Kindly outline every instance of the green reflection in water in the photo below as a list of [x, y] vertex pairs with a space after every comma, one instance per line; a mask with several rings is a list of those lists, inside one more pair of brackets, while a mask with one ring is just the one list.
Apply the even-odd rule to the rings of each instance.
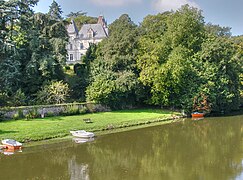
[[12, 156], [0, 155], [0, 167], [1, 179], [81, 179], [102, 180], [125, 179], [131, 180], [138, 179], [145, 180], [149, 179], [158, 180], [164, 179], [181, 180], [215, 180], [234, 179], [243, 173], [242, 159], [243, 161], [243, 116], [233, 116], [235, 117], [213, 118], [208, 118], [198, 121], [193, 121], [190, 119], [177, 123], [152, 127], [98, 137], [95, 141], [84, 144], [75, 144], [70, 141], [53, 145], [42, 146], [36, 149], [23, 149], [23, 153], [16, 154]]

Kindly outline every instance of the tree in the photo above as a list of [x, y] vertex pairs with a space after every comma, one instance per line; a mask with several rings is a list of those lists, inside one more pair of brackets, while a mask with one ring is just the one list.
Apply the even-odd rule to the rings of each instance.
[[[129, 56], [127, 55], [133, 56], [136, 49], [137, 43], [138, 32], [134, 23], [127, 14], [123, 14], [109, 26], [109, 38], [105, 39], [102, 43], [103, 47], [102, 48], [104, 54], [103, 54], [105, 58], [110, 58], [114, 56], [114, 55], [121, 56]], [[135, 57], [130, 57], [133, 58]]]
[[37, 98], [39, 102], [39, 103], [54, 104], [59, 104], [64, 103], [69, 95], [69, 88], [67, 84], [62, 81], [51, 81], [42, 88], [37, 94]]
[[210, 34], [221, 37], [231, 37], [232, 33], [231, 32], [231, 28], [229, 27], [222, 27], [218, 25], [214, 25], [211, 23], [209, 23], [205, 25], [206, 31]]
[[138, 31], [136, 25], [133, 23], [128, 15], [124, 14], [118, 19], [113, 22], [110, 26], [109, 30], [110, 34], [108, 38], [102, 41], [99, 45], [96, 52], [97, 59], [91, 64], [91, 82], [87, 89], [87, 99], [90, 101], [94, 101], [100, 103], [106, 104], [113, 108], [125, 107], [127, 105], [131, 105], [135, 104], [139, 101], [139, 97], [136, 94], [136, 92], [139, 87], [138, 75], [137, 71], [136, 66], [135, 56], [137, 48], [137, 43]]
[[50, 16], [40, 13], [34, 14], [32, 7], [39, 1], [35, 0], [24, 1], [16, 0], [18, 1], [13, 0], [9, 1], [1, 1], [1, 9], [0, 14], [1, 18], [0, 25], [0, 58], [0, 91], [5, 93], [9, 96], [12, 97], [19, 88], [28, 98], [33, 100], [37, 91], [41, 88], [45, 81], [54, 80], [63, 80], [63, 70], [62, 66], [65, 62], [66, 58], [66, 45], [68, 38], [65, 26], [65, 22], [51, 18], [52, 13]]
[[201, 45], [205, 36], [204, 25], [204, 21], [200, 11], [187, 5], [175, 12], [168, 12], [152, 16], [147, 16], [141, 24], [141, 36], [139, 40], [139, 50], [137, 60], [137, 66], [139, 67], [140, 73], [139, 79], [143, 82], [142, 83], [150, 88], [151, 98], [147, 100], [149, 103], [162, 106], [170, 106], [179, 108], [190, 109], [192, 105], [193, 94], [195, 93], [197, 84], [193, 84], [199, 80], [195, 70], [192, 65], [193, 65], [192, 60], [194, 55], [201, 50]]
[[242, 35], [240, 36], [232, 37], [231, 39], [234, 44], [235, 49], [237, 50], [237, 54], [236, 57], [238, 61], [240, 69], [241, 69], [240, 75], [239, 80], [240, 78], [240, 97], [241, 101], [240, 99], [241, 106], [243, 106], [243, 37]]
[[30, 29], [30, 24], [28, 20], [33, 14], [33, 11], [30, 9], [39, 1], [35, 0], [31, 0], [29, 1], [1, 1], [1, 10], [0, 14], [1, 18], [0, 25], [0, 42], [1, 40], [0, 47], [0, 73], [1, 89], [5, 92], [11, 96], [16, 90], [20, 88], [21, 84], [22, 64], [22, 58], [24, 55], [24, 59], [29, 59], [25, 50], [26, 46], [25, 45], [28, 41], [27, 37]]
[[82, 25], [85, 24], [92, 24], [97, 23], [98, 19], [99, 18], [95, 17], [87, 16], [86, 13], [76, 12], [78, 13], [72, 13], [72, 12], [67, 16], [69, 17], [65, 20], [69, 22], [72, 20], [70, 19], [73, 19], [78, 29], [81, 29]]
[[202, 78], [202, 82], [200, 88], [200, 92], [201, 92], [208, 96], [208, 98], [212, 106], [212, 110], [218, 112], [225, 112], [238, 109], [239, 105], [239, 77], [241, 69], [236, 55], [236, 50], [232, 44], [229, 40], [221, 37], [211, 37], [206, 40], [202, 45], [202, 50], [199, 54], [198, 59], [198, 69], [200, 73]]
[[138, 43], [139, 51], [138, 49], [137, 61], [137, 65], [140, 71], [139, 78], [141, 80], [144, 85], [149, 86], [151, 87], [153, 83], [155, 74], [157, 73], [160, 66], [160, 64], [164, 63], [168, 57], [171, 50], [171, 48], [168, 41], [164, 37], [168, 27], [167, 22], [168, 24], [168, 18], [172, 14], [167, 12], [167, 13], [160, 14], [152, 16], [152, 15], [145, 17], [140, 27], [141, 36], [139, 38]]
[[34, 99], [34, 94], [39, 90], [45, 81], [60, 80], [64, 79], [64, 75], [62, 66], [65, 62], [66, 58], [66, 46], [68, 39], [67, 33], [65, 27], [65, 23], [62, 21], [56, 21], [49, 19], [49, 16], [41, 13], [39, 13], [32, 16], [32, 30], [29, 36], [29, 41], [26, 45], [28, 50], [29, 58], [24, 61], [23, 67], [23, 71], [27, 75], [23, 77], [23, 88], [26, 94], [30, 94]]
[[203, 42], [205, 36], [204, 23], [204, 19], [202, 15], [202, 12], [196, 8], [192, 7], [188, 5], [184, 5], [177, 11], [169, 17], [168, 26], [168, 28], [165, 35], [168, 39], [171, 45], [171, 48], [174, 48], [178, 46], [183, 46], [192, 52], [192, 54], [200, 50], [201, 43]]
[[52, 20], [59, 21], [63, 19], [61, 15], [62, 15], [62, 11], [60, 5], [54, 0], [53, 1], [49, 8], [48, 15]]
[[197, 78], [196, 73], [191, 66], [191, 62], [190, 51], [182, 46], [178, 46], [172, 51], [166, 62], [161, 67], [154, 77], [156, 80], [156, 82], [152, 88], [153, 95], [151, 100], [153, 104], [159, 105], [176, 107], [185, 108], [189, 105], [184, 102], [186, 102], [193, 97], [191, 96], [195, 91], [195, 85], [193, 84]]
[[69, 18], [75, 18], [79, 16], [84, 16], [88, 13], [86, 12], [79, 11], [77, 12], [71, 12], [66, 16]]

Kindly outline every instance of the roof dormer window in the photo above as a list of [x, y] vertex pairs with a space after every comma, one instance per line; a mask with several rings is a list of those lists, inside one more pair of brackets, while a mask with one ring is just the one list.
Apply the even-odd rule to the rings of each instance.
[[94, 31], [90, 28], [88, 31], [88, 38], [93, 38], [94, 36]]

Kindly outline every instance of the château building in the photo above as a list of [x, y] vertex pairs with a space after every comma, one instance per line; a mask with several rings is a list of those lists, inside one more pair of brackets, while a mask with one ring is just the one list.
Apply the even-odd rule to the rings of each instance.
[[107, 24], [103, 16], [99, 16], [98, 18], [98, 22], [95, 24], [84, 24], [78, 32], [78, 30], [74, 20], [71, 20], [71, 23], [67, 26], [67, 30], [69, 37], [69, 42], [67, 46], [67, 50], [68, 54], [67, 59], [67, 64], [75, 63], [80, 62], [81, 58], [86, 52], [90, 45], [91, 44], [96, 44], [100, 42], [105, 38], [108, 37], [108, 29]]

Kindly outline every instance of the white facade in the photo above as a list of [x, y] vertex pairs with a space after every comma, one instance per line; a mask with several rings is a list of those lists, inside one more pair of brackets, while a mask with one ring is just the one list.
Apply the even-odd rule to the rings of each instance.
[[69, 37], [69, 42], [67, 46], [68, 57], [67, 58], [67, 64], [75, 63], [80, 62], [81, 58], [86, 52], [90, 45], [91, 44], [96, 44], [100, 42], [105, 38], [108, 37], [108, 30], [107, 25], [103, 17], [104, 16], [99, 16], [97, 24], [85, 24], [84, 23], [79, 32], [73, 20], [71, 20], [71, 22], [67, 27], [67, 29]]

